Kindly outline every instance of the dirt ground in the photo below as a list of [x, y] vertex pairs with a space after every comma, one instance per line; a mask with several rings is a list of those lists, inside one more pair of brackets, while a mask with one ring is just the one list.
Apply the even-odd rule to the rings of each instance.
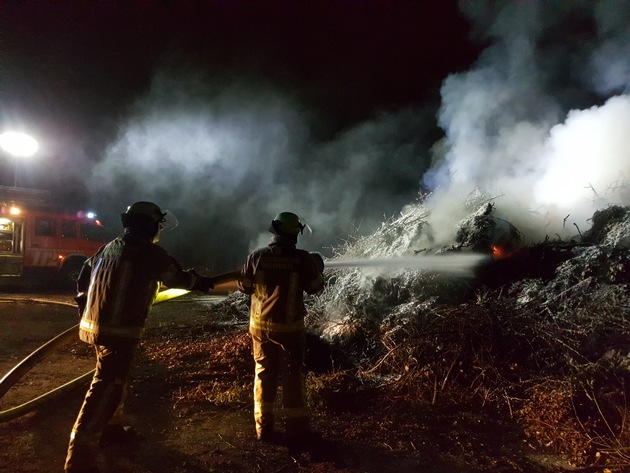
[[[213, 309], [220, 297], [187, 295], [155, 306], [150, 317], [147, 333], [137, 357], [126, 408], [129, 422], [142, 434], [139, 439], [126, 445], [104, 447], [98, 461], [102, 471], [108, 473], [295, 472], [439, 472], [443, 473], [516, 472], [540, 473], [570, 471], [570, 465], [561, 458], [542, 454], [526, 442], [514, 426], [469, 412], [433, 412], [430, 407], [419, 407], [416, 411], [378, 408], [381, 403], [358, 397], [355, 402], [334, 407], [330, 404], [313, 407], [313, 426], [322, 435], [322, 439], [302, 448], [290, 448], [281, 437], [275, 443], [262, 443], [255, 440], [250, 397], [253, 374], [245, 323], [219, 314]], [[83, 385], [61, 399], [14, 420], [0, 421], [0, 471], [17, 473], [62, 472], [69, 433], [87, 387]], [[0, 294], [0, 373], [3, 377], [13, 366], [47, 340], [78, 322], [75, 308], [34, 301], [34, 298], [72, 303], [72, 294], [20, 295]], [[0, 411], [7, 410], [66, 382], [93, 368], [93, 355], [89, 347], [79, 342], [73, 342], [42, 362], [30, 372], [0, 400]]]

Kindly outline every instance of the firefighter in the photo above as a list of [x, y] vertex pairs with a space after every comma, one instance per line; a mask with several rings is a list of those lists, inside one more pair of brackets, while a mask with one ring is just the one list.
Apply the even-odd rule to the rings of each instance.
[[303, 291], [313, 295], [324, 288], [323, 269], [324, 265], [321, 255], [296, 248], [298, 236], [305, 227], [295, 213], [282, 212], [273, 219], [269, 231], [274, 235], [269, 245], [256, 250], [247, 257], [237, 284], [240, 291], [251, 295], [249, 331], [252, 339], [252, 350], [255, 363], [254, 394], [254, 418], [257, 438], [264, 441], [274, 439], [274, 408], [278, 379], [282, 379], [282, 395], [286, 437], [289, 441], [304, 438], [310, 434], [309, 415], [305, 402], [305, 336]]
[[97, 472], [96, 459], [99, 444], [107, 437], [124, 436], [126, 431], [122, 424], [121, 414], [126, 392], [126, 383], [136, 348], [142, 336], [146, 319], [161, 282], [168, 287], [206, 292], [213, 286], [210, 279], [199, 275], [193, 270], [185, 271], [174, 258], [156, 244], [167, 219], [167, 213], [162, 211], [156, 203], [142, 201], [132, 204], [120, 218], [125, 233], [103, 246], [84, 264], [77, 282], [79, 311], [81, 315], [79, 338], [84, 342], [94, 345], [96, 353], [96, 370], [71, 433], [65, 467], [66, 473], [78, 473]]

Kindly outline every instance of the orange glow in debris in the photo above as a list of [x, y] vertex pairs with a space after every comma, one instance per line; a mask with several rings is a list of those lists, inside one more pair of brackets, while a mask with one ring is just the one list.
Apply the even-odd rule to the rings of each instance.
[[502, 248], [501, 248], [497, 246], [492, 246], [492, 252], [494, 257], [498, 259], [506, 257], [507, 255]]

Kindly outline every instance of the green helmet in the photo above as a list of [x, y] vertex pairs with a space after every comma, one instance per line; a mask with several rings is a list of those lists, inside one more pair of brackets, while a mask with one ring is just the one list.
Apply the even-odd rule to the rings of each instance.
[[166, 212], [162, 212], [162, 211], [158, 205], [154, 203], [145, 201], [140, 201], [134, 203], [127, 208], [126, 214], [143, 215], [151, 218], [154, 223], [161, 223], [165, 221]]
[[269, 231], [273, 233], [282, 233], [295, 236], [303, 232], [305, 225], [301, 222], [299, 217], [295, 214], [290, 212], [281, 212], [272, 221]]

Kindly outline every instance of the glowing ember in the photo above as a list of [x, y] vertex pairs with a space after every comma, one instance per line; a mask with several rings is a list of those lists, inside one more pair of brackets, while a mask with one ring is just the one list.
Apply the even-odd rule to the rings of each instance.
[[505, 257], [508, 256], [507, 252], [503, 249], [500, 247], [496, 245], [492, 246], [492, 253], [495, 258], [500, 259]]

